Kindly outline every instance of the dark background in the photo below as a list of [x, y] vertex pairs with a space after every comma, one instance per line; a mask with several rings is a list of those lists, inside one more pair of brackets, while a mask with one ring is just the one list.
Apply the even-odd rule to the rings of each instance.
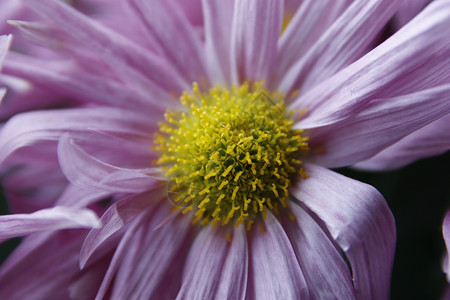
[[[385, 197], [395, 217], [397, 226], [397, 247], [392, 279], [391, 299], [440, 299], [447, 286], [444, 274], [441, 269], [441, 261], [445, 252], [445, 246], [443, 241], [441, 228], [446, 209], [450, 207], [450, 152], [443, 155], [419, 161], [404, 168], [391, 172], [369, 173], [357, 171], [345, 168], [336, 170], [345, 175], [375, 186]], [[20, 241], [20, 239], [12, 239], [0, 245], [0, 263]], [[0, 213], [7, 213], [7, 206], [2, 197], [0, 203]]]

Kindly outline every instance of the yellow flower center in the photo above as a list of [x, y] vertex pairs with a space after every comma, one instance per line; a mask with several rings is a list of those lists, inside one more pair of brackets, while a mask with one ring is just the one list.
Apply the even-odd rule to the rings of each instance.
[[178, 111], [168, 110], [165, 116], [167, 122], [160, 124], [160, 130], [155, 139], [155, 148], [161, 152], [160, 158], [157, 162], [166, 172], [171, 181], [169, 188], [170, 198], [186, 213], [191, 210], [195, 210], [193, 223], [200, 222], [203, 226], [210, 223], [223, 225], [233, 223], [237, 226], [245, 222], [249, 228], [258, 216], [265, 218], [266, 210], [270, 209], [277, 213], [280, 204], [286, 208], [289, 195], [288, 188], [294, 174], [304, 174], [300, 157], [308, 150], [307, 137], [302, 136], [300, 130], [293, 129], [292, 112], [288, 112], [279, 93], [270, 93], [262, 87], [262, 83], [255, 83], [251, 88], [248, 83], [229, 89], [216, 87], [206, 92], [201, 91], [195, 82], [192, 94], [184, 93], [180, 99], [184, 107]]

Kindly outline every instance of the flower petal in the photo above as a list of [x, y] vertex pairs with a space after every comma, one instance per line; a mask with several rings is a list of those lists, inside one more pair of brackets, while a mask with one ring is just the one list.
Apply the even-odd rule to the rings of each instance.
[[445, 85], [411, 94], [394, 98], [374, 100], [360, 113], [347, 120], [327, 126], [309, 131], [311, 141], [310, 145], [312, 149], [321, 147], [325, 150], [310, 155], [309, 160], [328, 167], [337, 167], [350, 165], [369, 158], [407, 135], [440, 118], [450, 113], [450, 84]]
[[373, 187], [338, 174], [322, 167], [306, 163], [304, 168], [310, 177], [295, 184], [291, 189], [292, 195], [307, 207], [323, 221], [333, 238], [345, 254], [352, 269], [353, 280], [358, 299], [385, 299], [389, 297], [390, 278], [395, 249], [395, 225], [393, 217], [385, 201], [379, 192]]
[[450, 43], [447, 36], [447, 30], [450, 26], [450, 1], [433, 1], [414, 19], [382, 44], [354, 63], [320, 84], [306, 94], [300, 96], [291, 104], [291, 108], [306, 109], [306, 114], [298, 124], [302, 128], [307, 128], [327, 125], [349, 117], [361, 111], [371, 100], [385, 98], [389, 98], [412, 93], [444, 84], [450, 80]]
[[83, 268], [88, 260], [98, 247], [102, 245], [106, 240], [136, 217], [145, 212], [152, 209], [163, 197], [166, 192], [163, 188], [158, 190], [150, 191], [130, 196], [117, 201], [110, 206], [100, 219], [103, 227], [99, 229], [95, 229], [90, 231], [83, 244], [80, 255], [80, 267]]
[[[339, 71], [362, 56], [384, 26], [395, 13], [401, 1], [383, 0], [356, 0], [348, 8], [331, 26], [306, 54], [298, 56], [299, 60], [295, 62], [290, 69], [280, 74], [286, 74], [280, 84], [280, 91], [291, 92], [298, 89], [302, 93], [327, 78]], [[321, 10], [328, 13], [328, 6]], [[343, 1], [333, 1], [339, 3], [343, 4]]]
[[226, 238], [226, 232], [210, 226], [201, 231], [194, 242], [188, 257], [184, 274], [183, 273], [182, 285], [176, 299], [244, 299], [246, 291], [247, 261], [247, 248], [245, 236], [245, 230], [242, 226], [234, 231], [233, 240], [229, 243]]
[[[337, 1], [330, 0], [326, 1], [302, 1], [280, 38], [278, 42], [278, 58], [276, 70], [276, 77], [278, 81], [284, 77], [290, 67], [310, 50], [317, 41], [330, 26], [350, 4], [350, 1]], [[285, 9], [288, 4], [285, 0]], [[294, 13], [288, 11], [287, 14]]]
[[72, 279], [80, 272], [77, 263], [79, 250], [86, 232], [78, 230], [65, 230], [63, 231], [48, 233], [39, 233], [26, 237], [21, 243], [2, 265], [0, 269], [0, 281], [2, 284], [0, 291], [0, 299], [68, 299], [68, 294], [67, 287]]
[[10, 46], [12, 39], [12, 35], [1, 35], [0, 38], [0, 70], [3, 63], [3, 61]]
[[247, 298], [252, 299], [309, 299], [307, 284], [303, 275], [291, 244], [286, 234], [281, 226], [274, 216], [269, 212], [264, 223], [265, 233], [260, 232], [256, 226], [252, 229], [249, 239], [249, 255], [250, 259], [249, 266], [249, 285], [247, 291]]
[[157, 212], [160, 216], [155, 222], [154, 217], [149, 218], [150, 224], [145, 224], [139, 227], [133, 239], [128, 246], [127, 250], [127, 254], [121, 264], [116, 276], [116, 281], [128, 283], [126, 284], [115, 284], [112, 293], [111, 299], [175, 299], [176, 294], [180, 287], [181, 274], [192, 238], [192, 228], [189, 217], [175, 218], [172, 223], [160, 227], [158, 223], [169, 214], [166, 205], [162, 212]]
[[[133, 220], [131, 226], [127, 230], [121, 239], [108, 266], [106, 274], [103, 276], [103, 280], [101, 280], [101, 284], [99, 289], [96, 295], [96, 299], [104, 299], [105, 295], [110, 287], [110, 284], [117, 271], [120, 266], [125, 255], [127, 253], [128, 247], [138, 227], [143, 225], [142, 220], [145, 214], [139, 216]], [[79, 289], [83, 289], [82, 284]]]
[[230, 50], [231, 32], [233, 16], [234, 0], [224, 1], [217, 1], [203, 0], [202, 5], [204, 18], [206, 58], [208, 63], [207, 65], [209, 74], [213, 83], [218, 84], [230, 84], [231, 75], [230, 64]]
[[282, 223], [289, 237], [306, 280], [311, 299], [356, 299], [355, 291], [353, 286], [351, 270], [348, 267], [342, 253], [337, 250], [335, 245], [327, 234], [321, 227], [303, 208], [293, 202], [288, 209], [296, 219], [292, 222], [286, 215], [282, 219]]
[[377, 171], [383, 171], [390, 170], [402, 167], [416, 160], [423, 158], [442, 154], [449, 150], [450, 150], [450, 115], [447, 115], [412, 133], [402, 139], [398, 142], [380, 152], [373, 157], [365, 161], [358, 163], [353, 166], [359, 169]]
[[134, 0], [128, 0], [127, 2], [133, 10], [135, 14], [145, 26], [149, 33], [157, 39], [166, 56], [180, 72], [187, 82], [191, 82], [198, 81], [206, 76], [204, 61], [204, 52], [202, 42], [200, 37], [179, 6], [170, 0], [166, 1], [150, 0], [152, 1]]
[[232, 82], [236, 84], [249, 79], [254, 81], [267, 80], [272, 73], [276, 59], [277, 43], [281, 30], [283, 7], [283, 1], [273, 0], [262, 1], [254, 0], [235, 0], [235, 6], [233, 20], [231, 40], [231, 60]]
[[0, 242], [13, 237], [23, 236], [42, 231], [67, 229], [68, 228], [97, 228], [101, 226], [96, 215], [93, 211], [86, 209], [81, 209], [57, 206], [52, 208], [44, 209], [38, 211], [30, 214], [22, 214], [6, 215], [0, 216]]
[[61, 169], [71, 183], [86, 189], [107, 191], [112, 192], [137, 193], [154, 188], [160, 181], [154, 176], [158, 176], [159, 172], [159, 168], [143, 169], [130, 169], [120, 168], [103, 162], [85, 152], [70, 139], [69, 135], [66, 134], [61, 137], [58, 147], [58, 153]]
[[62, 2], [55, 0], [45, 0], [39, 1], [25, 0], [24, 2], [34, 10], [50, 20], [57, 26], [73, 39], [83, 44], [88, 48], [95, 53], [101, 53], [100, 58], [121, 76], [121, 78], [132, 86], [138, 86], [145, 89], [145, 85], [150, 86], [157, 85], [164, 88], [168, 91], [172, 91], [179, 92], [186, 83], [179, 77], [177, 72], [168, 64], [160, 58], [147, 51], [123, 36], [119, 35], [100, 24], [83, 15]]
[[131, 112], [121, 109], [117, 109], [109, 107], [92, 107], [90, 108], [76, 108], [64, 110], [44, 111], [29, 112], [14, 116], [2, 129], [0, 133], [0, 161], [2, 161], [12, 153], [20, 148], [44, 141], [57, 141], [63, 133], [70, 132], [72, 137], [76, 136], [82, 139], [90, 133], [96, 133], [98, 138], [98, 133], [106, 133], [113, 136], [126, 136], [135, 138], [140, 135], [140, 140], [151, 140], [151, 134], [154, 130], [151, 124], [152, 120], [136, 112]]
[[108, 198], [112, 196], [112, 193], [100, 191], [85, 190], [71, 184], [67, 184], [64, 190], [61, 194], [57, 201], [57, 205], [68, 206], [78, 208], [87, 207], [92, 204]]
[[66, 94], [72, 97], [75, 97], [82, 102], [88, 99], [96, 103], [136, 109], [154, 115], [155, 111], [160, 112], [165, 109], [168, 103], [174, 103], [174, 98], [158, 88], [153, 88], [152, 92], [144, 91], [127, 87], [126, 83], [121, 82], [104, 74], [98, 74], [81, 69], [73, 61], [63, 60], [52, 60], [52, 61], [40, 59], [15, 53], [10, 53], [4, 67], [6, 73], [25, 79], [52, 92], [52, 96], [56, 98], [55, 102], [57, 101], [61, 102], [61, 98], [67, 97]]

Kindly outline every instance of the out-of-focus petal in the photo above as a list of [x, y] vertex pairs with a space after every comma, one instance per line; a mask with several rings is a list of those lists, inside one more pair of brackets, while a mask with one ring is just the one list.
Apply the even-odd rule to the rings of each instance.
[[344, 121], [320, 128], [309, 130], [312, 148], [322, 148], [325, 150], [315, 153], [311, 153], [310, 159], [314, 162], [329, 167], [339, 167], [353, 164], [369, 158], [413, 132], [450, 113], [450, 84], [445, 85], [411, 94], [387, 99], [374, 100], [360, 113]]
[[6, 93], [6, 89], [4, 88], [0, 88], [0, 104], [2, 100]]
[[274, 216], [269, 211], [267, 217], [264, 223], [265, 233], [260, 232], [258, 227], [254, 226], [248, 240], [249, 244], [249, 268], [247, 294], [246, 298], [255, 300], [258, 299], [309, 299], [307, 284], [303, 275], [291, 244], [284, 230]]
[[122, 79], [132, 86], [144, 89], [154, 86], [164, 87], [169, 91], [179, 92], [184, 87], [188, 87], [186, 83], [181, 79], [179, 75], [167, 62], [147, 51], [123, 36], [115, 33], [104, 26], [83, 15], [62, 2], [55, 0], [49, 0], [35, 1], [25, 0], [24, 2], [38, 13], [50, 20], [69, 36], [80, 43], [95, 53], [99, 53], [101, 59], [120, 75]]
[[447, 115], [420, 129], [403, 138], [398, 142], [378, 153], [373, 157], [365, 161], [356, 164], [354, 167], [358, 169], [377, 171], [381, 171], [390, 170], [402, 167], [409, 163], [422, 158], [443, 154], [450, 149], [450, 115]]
[[[299, 60], [286, 72], [280, 84], [279, 90], [286, 92], [298, 90], [302, 93], [313, 87], [318, 83], [331, 76], [359, 58], [367, 51], [368, 47], [383, 27], [395, 13], [401, 1], [383, 0], [357, 0], [343, 13], [321, 37], [320, 39], [305, 55], [299, 56]], [[323, 11], [329, 11], [327, 6]], [[343, 1], [334, 1], [341, 3]]]
[[114, 136], [128, 136], [128, 138], [137, 138], [140, 134], [143, 141], [146, 137], [151, 141], [152, 126], [150, 120], [143, 115], [134, 112], [106, 107], [93, 107], [89, 108], [82, 108], [62, 110], [29, 112], [14, 116], [2, 129], [0, 133], [0, 161], [2, 161], [15, 151], [26, 146], [32, 145], [37, 142], [48, 141], [57, 141], [63, 133], [68, 132], [74, 137], [82, 139], [90, 133], [104, 133]]
[[86, 209], [81, 209], [66, 207], [54, 207], [52, 208], [45, 209], [29, 214], [22, 214], [6, 215], [0, 216], [0, 241], [15, 237], [23, 236], [42, 231], [52, 231], [71, 228], [97, 228], [101, 226], [96, 215], [93, 211]]
[[128, 2], [134, 13], [145, 26], [144, 28], [157, 40], [168, 60], [178, 69], [178, 73], [182, 75], [187, 82], [199, 81], [202, 77], [207, 80], [206, 75], [204, 61], [204, 49], [199, 35], [180, 8], [180, 7], [170, 0], [165, 1], [153, 0], [149, 1], [137, 0], [129, 0]]
[[291, 242], [308, 286], [309, 294], [312, 299], [356, 299], [351, 273], [345, 260], [342, 253], [337, 250], [335, 245], [327, 234], [321, 227], [303, 208], [294, 203], [288, 208], [296, 220], [291, 220], [285, 216], [282, 219], [282, 223]]
[[194, 242], [189, 254], [183, 276], [182, 283], [177, 299], [244, 299], [246, 293], [248, 253], [245, 235], [245, 230], [242, 226], [234, 231], [233, 238], [230, 243], [226, 238], [226, 231], [217, 230], [211, 226], [201, 231]]
[[0, 280], [1, 284], [0, 295], [1, 299], [15, 300], [28, 299], [68, 299], [68, 292], [67, 288], [71, 280], [79, 273], [78, 263], [78, 255], [82, 241], [86, 233], [86, 230], [65, 230], [51, 233], [39, 233], [26, 237], [21, 243], [3, 264], [0, 270]]
[[385, 98], [389, 98], [413, 93], [447, 83], [450, 79], [450, 43], [447, 34], [450, 23], [450, 1], [432, 1], [419, 15], [390, 38], [360, 59], [317, 86], [307, 93], [300, 96], [291, 104], [291, 108], [306, 109], [306, 113], [297, 124], [300, 128], [307, 128], [327, 125], [349, 117], [361, 111], [371, 100]]
[[61, 137], [58, 147], [58, 155], [62, 171], [66, 176], [69, 181], [73, 184], [86, 189], [128, 193], [137, 193], [152, 189], [159, 183], [158, 175], [163, 178], [158, 168], [142, 169], [130, 169], [120, 168], [103, 162], [85, 152], [70, 139], [69, 135], [66, 134]]
[[[164, 110], [168, 104], [174, 102], [174, 98], [159, 89], [155, 89], [150, 93], [136, 89], [127, 88], [127, 84], [103, 74], [98, 74], [80, 69], [72, 60], [48, 60], [22, 55], [15, 53], [9, 53], [8, 58], [5, 62], [4, 70], [9, 74], [28, 80], [37, 86], [44, 89], [47, 93], [52, 95], [46, 97], [57, 97], [53, 101], [62, 106], [71, 104], [72, 102], [79, 103], [83, 103], [88, 100], [96, 103], [128, 108], [146, 112], [153, 117]], [[66, 97], [72, 98], [75, 97], [76, 101], [68, 101]]]
[[280, 35], [281, 29], [283, 9], [283, 1], [273, 0], [262, 1], [254, 0], [236, 0], [233, 18], [231, 41], [231, 59], [232, 83], [237, 84], [248, 79], [256, 81], [270, 78], [274, 67], [277, 53], [277, 41]]
[[407, 1], [403, 1], [399, 9], [394, 17], [392, 21], [393, 21], [395, 28], [398, 29], [402, 27], [406, 24], [412, 19], [425, 7], [433, 0], [409, 0]]
[[162, 188], [162, 189], [150, 191], [130, 196], [114, 202], [102, 216], [100, 220], [103, 228], [91, 230], [83, 244], [80, 255], [80, 266], [83, 267], [91, 256], [99, 246], [115, 233], [117, 232], [133, 219], [146, 211], [151, 210], [159, 203], [166, 191]]
[[307, 207], [320, 219], [324, 222], [331, 235], [345, 254], [350, 264], [357, 298], [366, 299], [385, 299], [389, 297], [390, 287], [390, 277], [394, 255], [396, 234], [393, 216], [381, 194], [373, 187], [338, 174], [322, 167], [310, 164], [305, 164], [304, 169], [308, 172], [309, 178], [300, 181], [291, 187], [291, 194]]
[[12, 40], [12, 35], [7, 35], [3, 36], [4, 35], [0, 36], [0, 71], [3, 63], [3, 61], [10, 46], [10, 44]]
[[212, 83], [227, 84], [231, 84], [230, 56], [231, 46], [230, 48], [231, 35], [231, 31], [233, 16], [234, 0], [224, 1], [219, 1], [203, 0], [202, 3], [204, 18], [206, 58], [208, 63], [208, 70]]

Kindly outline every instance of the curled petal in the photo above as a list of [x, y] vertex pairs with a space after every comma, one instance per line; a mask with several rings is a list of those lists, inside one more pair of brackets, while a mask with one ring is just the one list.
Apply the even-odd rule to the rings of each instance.
[[90, 155], [74, 144], [74, 143], [67, 134], [61, 137], [58, 148], [58, 154], [61, 168], [69, 181], [78, 186], [87, 189], [100, 190], [114, 192], [125, 192], [136, 193], [151, 189], [161, 181], [153, 176], [158, 175], [158, 169], [143, 169], [139, 170], [131, 169], [119, 168], [103, 162]]
[[285, 215], [281, 218], [283, 226], [292, 244], [294, 250], [307, 283], [310, 296], [314, 299], [356, 299], [356, 296], [352, 280], [351, 272], [341, 252], [337, 248], [334, 242], [323, 229], [320, 224], [299, 205], [292, 203], [289, 208], [290, 212], [294, 217], [293, 221]]
[[130, 196], [117, 201], [111, 205], [108, 209], [102, 216], [100, 220], [103, 228], [92, 230], [87, 236], [80, 253], [80, 265], [82, 269], [88, 260], [95, 251], [100, 246], [110, 237], [117, 232], [133, 219], [143, 213], [154, 208], [157, 203], [161, 200], [165, 192], [164, 189], [160, 189]]
[[395, 249], [395, 242], [396, 236], [394, 219], [383, 197], [375, 188], [346, 177], [324, 168], [310, 164], [305, 164], [305, 169], [310, 177], [297, 183], [291, 189], [291, 194], [302, 203], [322, 220], [333, 238], [345, 254], [351, 267], [357, 298], [366, 299], [385, 299], [389, 298], [390, 278]]

